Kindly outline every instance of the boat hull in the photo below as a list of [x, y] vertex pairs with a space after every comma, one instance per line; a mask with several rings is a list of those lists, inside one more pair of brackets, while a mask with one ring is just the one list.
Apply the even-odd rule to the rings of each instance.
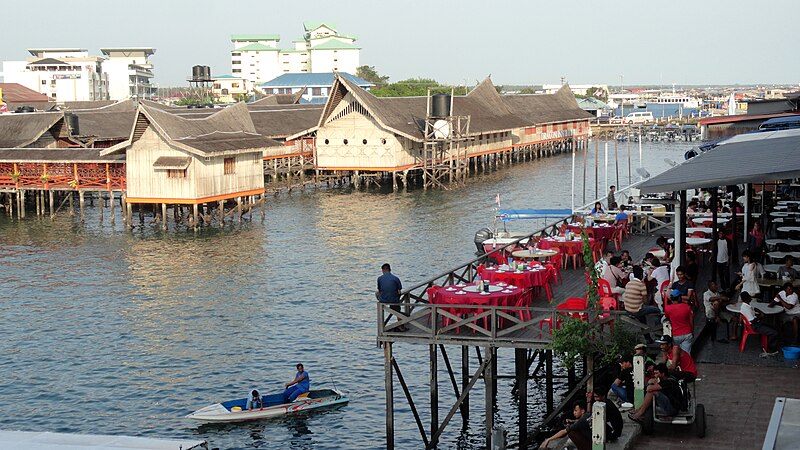
[[286, 404], [266, 405], [262, 408], [247, 410], [232, 410], [230, 405], [237, 404], [243, 399], [210, 405], [185, 416], [186, 418], [206, 423], [219, 423], [242, 422], [280, 417], [285, 415], [327, 407], [345, 404], [349, 402], [349, 398], [335, 390], [326, 390], [326, 392], [316, 391], [316, 397], [313, 390], [308, 397], [298, 399], [294, 402]]

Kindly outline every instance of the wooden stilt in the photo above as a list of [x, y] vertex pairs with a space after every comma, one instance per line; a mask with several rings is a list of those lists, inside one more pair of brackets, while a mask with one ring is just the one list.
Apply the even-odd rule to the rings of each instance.
[[70, 217], [74, 217], [73, 198], [73, 194], [72, 190], [67, 192], [68, 197], [69, 215]]
[[195, 232], [198, 230], [199, 217], [198, 214], [198, 204], [194, 203], [196, 204], [193, 204], [193, 228]]
[[[103, 215], [103, 209], [104, 205], [103, 204], [102, 193], [98, 191], [97, 195], [99, 203], [99, 219], [100, 223], [102, 223], [104, 218]], [[94, 198], [94, 194], [90, 193], [90, 198]]]
[[219, 217], [220, 227], [224, 227], [224, 200], [220, 200], [218, 204], [219, 212]]
[[26, 214], [25, 213], [25, 190], [20, 190], [18, 196], [20, 204], [19, 209], [19, 214], [20, 218], [25, 218]]
[[83, 222], [84, 220], [85, 199], [83, 190], [79, 190], [79, 201], [80, 217], [80, 221]]
[[528, 417], [527, 400], [527, 384], [528, 378], [527, 353], [526, 349], [518, 349], [515, 349], [515, 371], [517, 387], [518, 409], [519, 449], [527, 449], [527, 421]]
[[438, 362], [437, 345], [434, 344], [429, 345], [430, 361], [430, 389], [431, 411], [431, 429], [430, 433], [431, 437], [431, 445], [435, 446], [437, 442], [436, 437], [439, 423], [438, 386]]
[[467, 427], [469, 423], [469, 395], [467, 392], [467, 387], [470, 381], [469, 370], [469, 347], [465, 345], [461, 347], [462, 354], [461, 355], [461, 372], [462, 380], [461, 385], [462, 393], [466, 393], [463, 401], [460, 407], [462, 418], [462, 423], [463, 427]]
[[55, 201], [54, 200], [54, 193], [52, 190], [48, 191], [49, 195], [49, 211], [51, 220], [55, 218], [54, 205]]
[[238, 223], [242, 223], [242, 197], [237, 197], [236, 199], [237, 207]]
[[114, 192], [112, 191], [108, 191], [109, 193], [110, 218], [110, 221], [113, 226], [115, 223], [115, 199]]
[[[485, 422], [486, 444], [485, 448], [490, 449], [492, 448], [492, 434], [494, 427], [494, 408], [495, 392], [493, 391], [495, 374], [491, 371], [494, 365], [491, 362], [485, 366], [484, 373], [485, 395]], [[491, 347], [486, 347], [484, 353], [486, 359], [494, 358], [495, 349]]]
[[133, 227], [132, 219], [133, 215], [133, 206], [130, 202], [129, 204], [126, 200], [126, 211], [127, 217], [126, 221], [128, 229], [132, 229]]
[[384, 347], [385, 381], [386, 411], [386, 450], [394, 450], [394, 415], [393, 392], [393, 383], [392, 362], [393, 358], [392, 351], [392, 342], [383, 343]]
[[168, 229], [167, 220], [167, 204], [165, 203], [161, 203], [162, 230], [166, 231]]
[[553, 354], [552, 350], [546, 350], [544, 357], [545, 357], [546, 375], [546, 402], [547, 414], [549, 414], [554, 410], [553, 375]]
[[260, 207], [261, 217], [261, 222], [263, 223], [265, 219], [266, 212], [265, 211], [265, 207], [266, 199], [265, 194], [261, 194], [260, 203], [261, 209]]

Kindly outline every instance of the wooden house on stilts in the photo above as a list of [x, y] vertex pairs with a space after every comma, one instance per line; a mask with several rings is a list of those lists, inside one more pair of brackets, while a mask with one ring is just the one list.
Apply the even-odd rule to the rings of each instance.
[[[281, 143], [260, 134], [256, 131], [245, 103], [239, 103], [206, 117], [193, 119], [181, 117], [146, 105], [140, 105], [129, 138], [125, 141], [102, 151], [104, 155], [124, 152], [126, 156], [127, 187], [126, 191], [127, 221], [130, 227], [134, 205], [138, 205], [141, 220], [144, 205], [152, 205], [154, 216], [160, 216], [165, 229], [168, 206], [172, 206], [177, 221], [183, 221], [183, 208], [191, 206], [192, 210], [186, 218], [186, 223], [196, 229], [199, 224], [209, 224], [216, 219], [221, 225], [228, 215], [237, 216], [240, 222], [243, 214], [264, 201], [264, 188], [262, 160], [264, 150], [271, 147], [282, 147]], [[233, 202], [228, 212], [226, 205]], [[159, 215], [157, 205], [161, 206]]]

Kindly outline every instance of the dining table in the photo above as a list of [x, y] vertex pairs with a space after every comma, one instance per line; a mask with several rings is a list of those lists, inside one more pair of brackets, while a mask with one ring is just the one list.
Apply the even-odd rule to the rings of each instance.
[[[782, 313], [785, 309], [781, 306], [770, 306], [769, 303], [759, 302], [752, 299], [750, 305], [755, 309], [767, 315], [773, 315]], [[741, 308], [742, 302], [738, 302], [734, 304], [728, 304], [726, 307], [727, 310], [733, 313], [741, 313]]]
[[[713, 221], [712, 217], [700, 217], [692, 219], [692, 222], [696, 224], [712, 223]], [[716, 223], [720, 225], [723, 225], [730, 221], [730, 219], [721, 217], [718, 217]]]
[[779, 269], [779, 268], [783, 266], [783, 264], [764, 264], [762, 266], [765, 272], [772, 273], [777, 273]]
[[[690, 246], [699, 246], [707, 244], [711, 242], [711, 238], [689, 237], [685, 237], [685, 243]], [[674, 238], [669, 238], [668, 240], [669, 244], [674, 242]]]
[[[470, 284], [458, 284], [445, 286], [438, 288], [430, 302], [437, 305], [453, 305], [453, 308], [448, 308], [449, 314], [460, 316], [484, 313], [484, 309], [479, 307], [500, 306], [514, 307], [520, 304], [523, 299], [524, 290], [520, 287], [503, 283], [489, 284], [489, 292], [479, 291], [478, 284], [472, 283]], [[489, 325], [484, 317], [483, 326], [489, 330]], [[477, 307], [475, 308], [462, 308], [463, 305]], [[444, 320], [443, 325], [447, 326], [448, 320]]]
[[573, 223], [568, 225], [567, 229], [579, 236], [583, 228], [585, 228], [592, 231], [594, 238], [608, 240], [612, 239], [615, 231], [615, 226], [613, 225], [602, 223], [591, 226], [586, 226], [585, 224]]
[[687, 234], [700, 233], [709, 234], [709, 235], [713, 233], [713, 229], [710, 227], [688, 227], [685, 229]]
[[796, 246], [800, 246], [800, 240], [794, 239], [766, 239], [765, 241], [768, 246], [784, 245], [792, 247]]
[[535, 249], [521, 250], [512, 252], [512, 257], [517, 258], [529, 260], [535, 260], [541, 258], [548, 258], [557, 255], [560, 250], [551, 248], [549, 249], [533, 248]]
[[521, 288], [526, 291], [535, 287], [544, 287], [547, 282], [548, 276], [548, 268], [539, 264], [532, 265], [524, 264], [521, 269], [512, 268], [506, 265], [488, 267], [482, 272], [481, 276], [484, 280], [488, 280], [492, 283], [502, 286], [500, 283]]
[[[542, 238], [539, 242], [538, 247], [542, 249], [547, 249], [554, 248], [559, 250], [562, 254], [567, 255], [580, 254], [582, 251], [582, 239], [578, 236], [572, 239], [568, 239], [561, 236], [557, 236], [553, 237], [548, 237]], [[589, 242], [590, 246], [594, 244], [595, 240], [594, 238], [589, 238]]]
[[788, 233], [793, 232], [800, 232], [800, 226], [783, 226], [777, 228], [777, 231], [780, 232]]

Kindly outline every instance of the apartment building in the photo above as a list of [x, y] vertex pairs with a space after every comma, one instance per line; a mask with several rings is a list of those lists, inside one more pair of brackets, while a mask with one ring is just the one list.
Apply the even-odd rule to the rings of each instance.
[[51, 100], [60, 102], [69, 101], [104, 100], [109, 99], [107, 75], [102, 71], [103, 58], [90, 56], [86, 49], [74, 48], [41, 48], [27, 50], [32, 56], [23, 61], [3, 61], [4, 82], [9, 83], [17, 83], [30, 89], [48, 96]]
[[102, 63], [102, 69], [107, 77], [109, 88], [109, 99], [114, 100], [122, 100], [128, 98], [137, 98], [150, 99], [156, 94], [156, 88], [152, 81], [154, 76], [152, 63], [148, 60], [155, 52], [155, 48], [143, 47], [115, 47], [113, 48], [102, 48], [101, 52], [105, 58]]

